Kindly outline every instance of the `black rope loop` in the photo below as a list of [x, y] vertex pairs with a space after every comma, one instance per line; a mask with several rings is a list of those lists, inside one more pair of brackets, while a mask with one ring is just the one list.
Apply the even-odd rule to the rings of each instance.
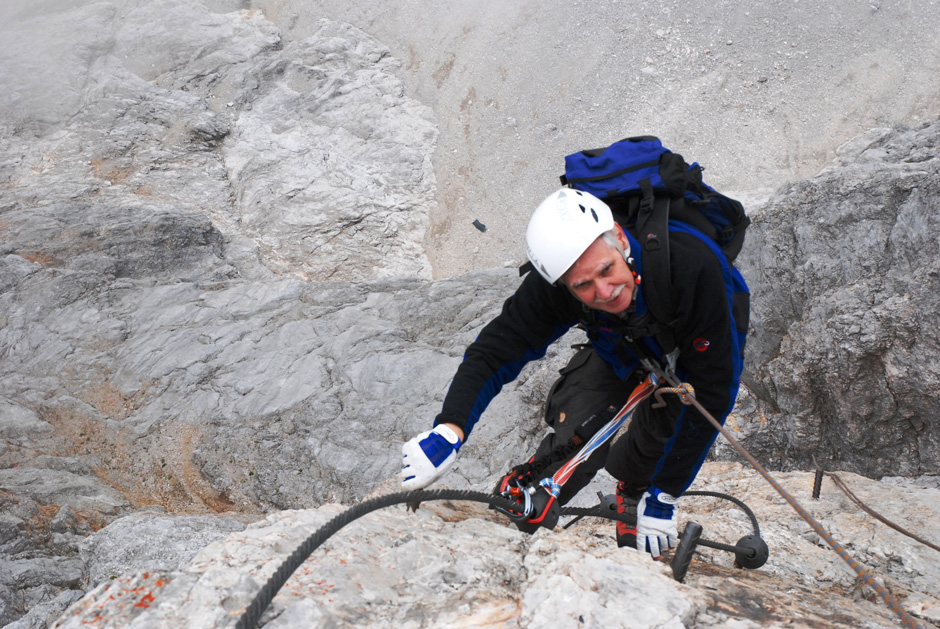
[[[255, 629], [262, 615], [278, 592], [294, 573], [315, 550], [346, 525], [371, 512], [398, 504], [408, 504], [416, 509], [420, 502], [436, 500], [459, 500], [480, 502], [505, 511], [514, 512], [519, 510], [519, 503], [499, 495], [467, 490], [436, 489], [400, 492], [377, 497], [355, 505], [333, 518], [308, 537], [279, 567], [263, 586], [239, 618], [236, 629]], [[587, 508], [565, 507], [560, 510], [560, 515], [566, 515], [599, 517], [611, 520], [626, 521], [627, 516], [603, 508], [603, 504]], [[743, 509], [751, 519], [755, 532], [759, 537], [759, 528], [753, 512], [741, 501], [731, 496], [715, 492], [687, 492], [683, 495], [698, 495], [718, 497], [732, 501]], [[730, 552], [741, 552], [739, 547], [700, 539], [697, 544]]]
[[474, 491], [439, 489], [400, 492], [374, 498], [358, 504], [337, 515], [305, 540], [278, 568], [256, 595], [240, 617], [236, 625], [236, 629], [254, 629], [262, 615], [278, 592], [292, 575], [316, 549], [340, 529], [357, 519], [373, 511], [397, 504], [414, 503], [436, 500], [463, 500], [480, 502], [511, 511], [518, 508], [518, 503], [498, 495]]

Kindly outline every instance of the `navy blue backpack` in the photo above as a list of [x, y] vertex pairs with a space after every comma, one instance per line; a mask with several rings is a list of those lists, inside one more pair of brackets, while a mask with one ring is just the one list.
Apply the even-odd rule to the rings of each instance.
[[[655, 335], [661, 347], [668, 356], [677, 348], [669, 326], [677, 319], [671, 290], [669, 247], [670, 221], [678, 221], [692, 227], [715, 243], [730, 265], [742, 248], [745, 231], [750, 222], [741, 203], [718, 192], [702, 181], [702, 167], [695, 163], [689, 165], [681, 156], [664, 147], [659, 139], [651, 136], [629, 137], [604, 148], [580, 151], [565, 157], [565, 173], [561, 178], [561, 184], [592, 193], [610, 206], [615, 219], [641, 244], [644, 263], [644, 292], [651, 314], [660, 324]], [[734, 316], [742, 349], [746, 335], [749, 310], [747, 287], [737, 270], [733, 268]]]

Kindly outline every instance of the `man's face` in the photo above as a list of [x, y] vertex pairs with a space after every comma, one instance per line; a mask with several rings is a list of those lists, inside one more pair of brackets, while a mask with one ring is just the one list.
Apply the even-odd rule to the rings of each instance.
[[[578, 299], [591, 308], [615, 314], [621, 313], [631, 305], [635, 286], [634, 276], [619, 251], [604, 241], [603, 237], [599, 237], [592, 244], [578, 259], [561, 279]], [[626, 246], [626, 239], [618, 228], [618, 239], [622, 246]]]

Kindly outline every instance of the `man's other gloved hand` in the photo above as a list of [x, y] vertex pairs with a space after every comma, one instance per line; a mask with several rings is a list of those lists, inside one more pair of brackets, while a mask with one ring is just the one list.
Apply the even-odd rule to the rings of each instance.
[[439, 425], [430, 431], [423, 432], [404, 444], [402, 448], [403, 460], [402, 479], [402, 488], [406, 490], [417, 490], [428, 486], [440, 477], [454, 462], [458, 451], [462, 443], [458, 435], [450, 428], [444, 425]]
[[641, 551], [647, 551], [655, 558], [659, 558], [663, 549], [676, 547], [678, 543], [677, 516], [675, 504], [677, 499], [670, 495], [665, 493], [654, 487], [650, 487], [643, 495], [637, 507], [637, 549]]

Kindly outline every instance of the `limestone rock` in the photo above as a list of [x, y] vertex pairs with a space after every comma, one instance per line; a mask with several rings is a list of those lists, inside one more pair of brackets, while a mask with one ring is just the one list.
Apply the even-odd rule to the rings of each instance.
[[127, 572], [174, 570], [186, 565], [196, 553], [214, 541], [227, 537], [230, 533], [242, 530], [245, 525], [238, 518], [218, 516], [175, 516], [143, 512], [139, 512], [116, 520], [87, 539], [80, 548], [88, 587], [92, 588]]
[[[382, 44], [352, 26], [324, 21], [318, 34], [284, 45], [277, 30], [259, 11], [211, 11], [200, 3], [132, 2], [4, 7], [0, 53], [0, 237], [0, 359], [0, 620], [41, 627], [74, 597], [71, 588], [112, 569], [100, 560], [86, 568], [78, 558], [80, 540], [127, 510], [156, 505], [197, 512], [226, 511], [237, 502], [251, 512], [303, 496], [302, 504], [319, 504], [329, 480], [316, 485], [294, 468], [327, 478], [308, 452], [330, 441], [323, 413], [314, 418], [308, 408], [336, 409], [350, 386], [317, 389], [331, 360], [312, 321], [328, 311], [347, 309], [340, 326], [355, 326], [349, 295], [364, 302], [367, 292], [348, 284], [318, 287], [276, 276], [357, 280], [402, 276], [429, 279], [429, 265], [421, 246], [435, 188], [429, 159], [437, 136], [426, 108], [403, 94], [396, 61]], [[376, 481], [349, 450], [339, 456], [356, 481], [340, 491], [362, 492]], [[272, 424], [276, 452], [240, 430], [247, 422]], [[364, 439], [368, 451], [383, 453], [378, 470], [392, 466], [387, 442]], [[149, 567], [146, 556], [111, 552], [111, 562]], [[218, 326], [193, 335], [193, 320], [217, 315]], [[203, 455], [217, 446], [246, 460]], [[192, 544], [210, 534], [212, 526], [201, 524]], [[384, 397], [391, 380], [365, 395]], [[317, 437], [295, 444], [288, 436], [294, 433]], [[339, 358], [338, 377], [355, 361]], [[390, 354], [384, 366], [398, 377]], [[159, 566], [175, 568], [164, 553]]]
[[250, 80], [234, 98], [248, 104], [234, 122], [231, 138], [223, 145], [223, 155], [235, 196], [238, 222], [243, 233], [258, 242], [265, 265], [276, 273], [317, 280], [350, 280], [399, 276], [430, 278], [430, 267], [422, 246], [429, 210], [434, 207], [434, 179], [429, 155], [437, 134], [425, 107], [401, 96], [402, 84], [394, 74], [399, 65], [384, 46], [353, 27], [324, 21], [316, 35], [254, 61], [251, 67], [235, 67], [218, 78], [224, 87], [258, 75], [268, 79], [260, 87]]
[[872, 476], [934, 474], [940, 464], [940, 424], [936, 411], [940, 402], [940, 345], [936, 332], [940, 325], [940, 222], [936, 209], [940, 204], [940, 121], [916, 128], [874, 131], [841, 149], [838, 161], [814, 178], [783, 187], [754, 221], [740, 264], [752, 288], [753, 329], [748, 344], [749, 386], [761, 401], [768, 427], [750, 441], [764, 462], [774, 466], [813, 467], [812, 455], [825, 467], [846, 469]]
[[58, 592], [52, 589], [47, 598], [43, 598], [40, 602], [32, 603], [26, 615], [6, 625], [4, 629], [44, 629], [54, 623], [66, 609], [81, 598], [84, 592], [80, 590], [62, 590]]
[[[701, 547], [683, 585], [673, 580], [668, 564], [652, 561], [647, 554], [616, 548], [611, 521], [587, 518], [568, 529], [540, 530], [531, 538], [480, 504], [454, 501], [424, 503], [415, 514], [397, 505], [367, 514], [337, 531], [291, 576], [260, 621], [266, 627], [358, 625], [381, 626], [452, 626], [456, 624], [532, 627], [754, 627], [773, 626], [894, 627], [893, 612], [859, 585], [854, 574], [832, 550], [805, 534], [809, 526], [755, 473], [736, 464], [708, 463], [693, 489], [729, 492], [755, 510], [771, 552], [768, 563], [757, 571], [733, 568], [734, 555]], [[173, 571], [127, 573], [95, 589], [63, 615], [56, 627], [76, 627], [98, 615], [106, 627], [230, 626], [265, 581], [297, 546], [344, 510], [333, 503], [311, 510], [278, 512], [204, 548], [185, 568]], [[907, 611], [925, 620], [940, 621], [940, 555], [869, 518], [826, 481], [819, 501], [811, 500], [813, 474], [788, 472], [777, 479], [898, 597]], [[856, 494], [887, 517], [936, 538], [940, 492], [897, 490], [892, 501], [878, 482], [844, 472], [841, 476]], [[731, 544], [753, 531], [743, 512], [732, 503], [714, 498], [687, 498], [680, 501], [680, 531], [690, 519], [703, 525], [707, 539]], [[129, 526], [146, 526], [144, 518], [128, 522]]]
[[[428, 212], [434, 208], [434, 177], [429, 158], [437, 136], [426, 107], [404, 96], [395, 61], [384, 46], [356, 28], [324, 20], [316, 35], [282, 46], [277, 29], [255, 10], [216, 14], [197, 3], [130, 4], [126, 12], [112, 5], [98, 4], [21, 21], [22, 30], [5, 50], [16, 88], [0, 102], [0, 113], [16, 111], [0, 144], [8, 157], [0, 166], [0, 180], [5, 181], [3, 254], [15, 253], [46, 266], [90, 270], [118, 277], [167, 274], [199, 259], [199, 253], [219, 258], [223, 234], [231, 249], [230, 258], [245, 276], [291, 275], [311, 279], [357, 280], [395, 276], [430, 278], [430, 267], [422, 247]], [[35, 73], [20, 73], [21, 61], [59, 32], [49, 24], [74, 25], [70, 35], [55, 43], [69, 53], [67, 66], [52, 71], [35, 58]], [[44, 87], [61, 72], [70, 73], [69, 89], [50, 96]], [[27, 147], [31, 132], [41, 135]], [[219, 274], [232, 272], [220, 263]]]

